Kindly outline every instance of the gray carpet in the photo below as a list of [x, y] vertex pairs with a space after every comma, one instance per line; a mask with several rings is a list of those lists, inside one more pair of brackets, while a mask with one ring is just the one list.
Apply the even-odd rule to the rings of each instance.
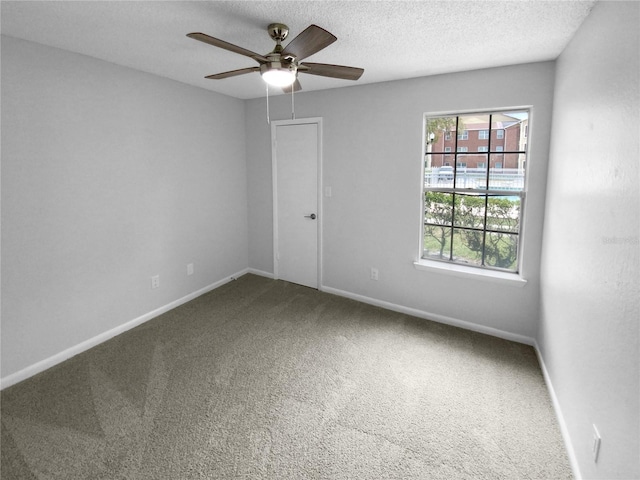
[[563, 443], [535, 353], [531, 347], [395, 313], [288, 283], [247, 275], [2, 392], [1, 471], [3, 480], [29, 479], [568, 479], [571, 473]]

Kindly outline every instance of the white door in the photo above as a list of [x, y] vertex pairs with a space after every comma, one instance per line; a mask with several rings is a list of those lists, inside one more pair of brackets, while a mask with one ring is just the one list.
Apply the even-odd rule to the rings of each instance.
[[320, 163], [321, 119], [306, 119], [308, 120], [272, 121], [274, 207], [274, 274], [277, 278], [314, 288], [318, 288], [319, 282], [320, 249], [319, 245], [321, 220], [318, 200]]

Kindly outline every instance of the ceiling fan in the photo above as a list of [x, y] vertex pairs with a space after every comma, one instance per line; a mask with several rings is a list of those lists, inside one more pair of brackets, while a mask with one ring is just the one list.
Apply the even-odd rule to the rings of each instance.
[[300, 62], [305, 58], [310, 56], [323, 49], [337, 40], [333, 34], [315, 25], [310, 25], [285, 47], [281, 45], [288, 35], [289, 29], [286, 25], [279, 23], [273, 23], [268, 26], [268, 32], [270, 36], [276, 43], [275, 48], [269, 53], [262, 55], [230, 43], [199, 32], [187, 34], [191, 38], [236, 53], [249, 57], [258, 62], [259, 66], [245, 68], [206, 76], [205, 78], [217, 80], [259, 71], [264, 80], [270, 85], [281, 87], [285, 92], [297, 91], [301, 89], [300, 83], [297, 78], [297, 73], [303, 73], [341, 79], [358, 80], [363, 73], [365, 69], [346, 66], [320, 63]]

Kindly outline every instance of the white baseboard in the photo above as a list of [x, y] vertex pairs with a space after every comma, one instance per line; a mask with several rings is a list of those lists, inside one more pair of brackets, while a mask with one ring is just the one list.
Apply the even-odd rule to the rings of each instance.
[[565, 445], [573, 475], [576, 480], [582, 480], [582, 476], [580, 471], [572, 441], [554, 388], [543, 358], [536, 340], [533, 345], [540, 365], [543, 375], [554, 409]]
[[337, 295], [390, 310], [437, 322], [489, 335], [524, 344], [534, 346], [536, 341], [533, 338], [469, 322], [404, 306], [341, 290], [330, 287], [322, 286], [319, 290], [329, 293]]
[[0, 390], [8, 387], [46, 370], [66, 360], [129, 330], [154, 318], [187, 302], [192, 300], [250, 272], [249, 268], [236, 273], [200, 289], [143, 315], [118, 326], [71, 347], [50, 357], [29, 366], [19, 371], [0, 379]]
[[271, 279], [274, 279], [274, 275], [275, 274], [264, 271], [252, 268], [248, 268], [246, 273], [254, 274], [257, 275]]

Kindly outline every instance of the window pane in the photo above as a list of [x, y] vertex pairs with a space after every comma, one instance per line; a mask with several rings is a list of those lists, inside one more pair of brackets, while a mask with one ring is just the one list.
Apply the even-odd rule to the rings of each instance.
[[443, 163], [445, 155], [441, 153], [437, 153], [433, 154], [429, 154], [425, 155], [425, 167], [427, 168], [438, 167], [443, 165]]
[[430, 117], [426, 120], [425, 149], [425, 153], [434, 152], [440, 153], [445, 151], [445, 147], [454, 147], [455, 143], [455, 139], [448, 132], [455, 131], [456, 125], [456, 116], [452, 116], [448, 117]]
[[451, 229], [452, 228], [429, 225], [425, 225], [424, 229], [423, 258], [450, 260], [450, 251]]
[[454, 216], [454, 226], [477, 228], [484, 228], [485, 202], [486, 196], [474, 196], [457, 194], [455, 199]]
[[428, 175], [425, 179], [425, 183], [428, 181], [431, 187], [436, 187], [449, 188], [453, 187], [454, 171], [454, 167], [449, 164], [449, 159], [445, 156], [444, 165], [439, 167], [433, 167], [429, 170]]
[[453, 236], [453, 260], [458, 263], [470, 264], [478, 266], [481, 265], [482, 257], [482, 247], [483, 231], [476, 231], [460, 229], [454, 229]]
[[491, 196], [488, 198], [487, 211], [487, 223], [486, 228], [489, 230], [497, 230], [515, 233], [519, 233], [519, 224], [521, 205], [521, 199], [517, 196]]
[[473, 153], [475, 154], [458, 155], [458, 168], [456, 174], [456, 180], [455, 184], [456, 188], [473, 189], [486, 189], [486, 165], [489, 157], [485, 154]]
[[429, 192], [425, 192], [425, 223], [450, 226], [452, 221], [453, 203], [453, 194], [449, 193], [427, 191]]
[[517, 259], [518, 235], [512, 234], [486, 232], [485, 257], [485, 265], [498, 268], [502, 268], [514, 271], [517, 269]]
[[506, 190], [519, 192], [524, 190], [524, 169], [512, 168], [508, 168], [503, 162], [505, 157], [510, 155], [491, 155], [491, 162], [492, 166], [489, 177], [489, 190]]
[[479, 146], [488, 147], [489, 130], [489, 114], [476, 114], [472, 115], [459, 116], [458, 130], [461, 135], [459, 135], [458, 146], [462, 146], [467, 147], [469, 152], [477, 152]]

